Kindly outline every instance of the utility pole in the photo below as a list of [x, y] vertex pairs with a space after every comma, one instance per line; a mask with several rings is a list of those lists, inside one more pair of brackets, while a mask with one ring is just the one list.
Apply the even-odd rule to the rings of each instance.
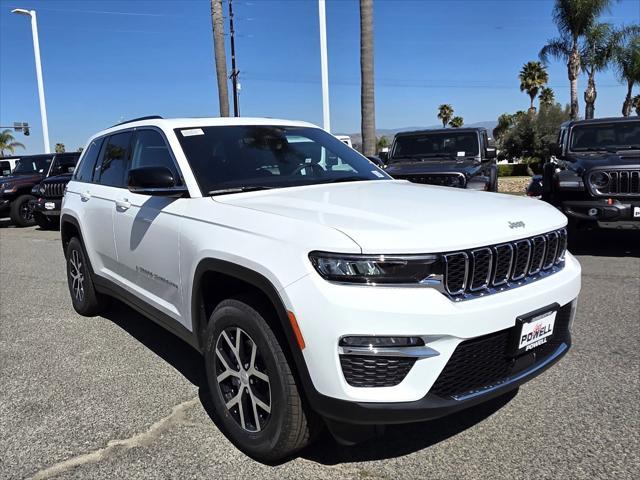
[[213, 33], [215, 66], [217, 79], [219, 102], [220, 117], [229, 117], [228, 83], [224, 31], [223, 9], [222, 0], [211, 0], [211, 10]]
[[233, 91], [234, 117], [240, 117], [239, 106], [238, 77], [240, 72], [237, 70], [236, 65], [234, 31], [233, 13], [232, 0], [228, 0], [229, 9], [230, 31], [230, 39], [231, 55], [232, 71], [230, 77], [232, 81]]
[[328, 132], [330, 132], [330, 121], [329, 98], [328, 64], [326, 26], [326, 17], [325, 0], [318, 0], [319, 12], [320, 53], [321, 63], [321, 77], [322, 99], [323, 123], [323, 128]]

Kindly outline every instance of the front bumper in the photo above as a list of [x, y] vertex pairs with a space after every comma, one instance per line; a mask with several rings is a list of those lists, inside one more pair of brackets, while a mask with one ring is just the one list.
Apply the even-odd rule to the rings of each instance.
[[[465, 395], [445, 398], [430, 392], [459, 345], [468, 340], [510, 330], [516, 325], [516, 318], [554, 303], [571, 306], [580, 291], [580, 266], [574, 257], [567, 253], [564, 269], [548, 277], [515, 289], [463, 302], [453, 302], [437, 291], [429, 288], [402, 288], [341, 285], [326, 282], [317, 275], [311, 274], [286, 287], [281, 293], [288, 309], [294, 312], [306, 344], [303, 354], [313, 388], [312, 406], [326, 417], [351, 423], [388, 423], [405, 422], [438, 417], [480, 402], [514, 388], [548, 368], [565, 354], [571, 344], [568, 328], [566, 338], [544, 359], [535, 360], [514, 373]], [[338, 352], [339, 338], [350, 335], [395, 336], [419, 336], [429, 340], [427, 345], [437, 351], [439, 355], [417, 359], [401, 382], [394, 386], [372, 387], [357, 387], [349, 384], [344, 375]]]
[[53, 199], [43, 198], [40, 197], [30, 203], [34, 213], [41, 214], [47, 216], [60, 216], [60, 214], [62, 199], [60, 198]]
[[9, 199], [4, 198], [0, 198], [0, 213], [4, 213], [9, 211], [10, 207], [11, 200]]
[[626, 200], [622, 201], [615, 199], [597, 199], [592, 200], [568, 201], [562, 202], [562, 211], [568, 216], [578, 220], [596, 221], [600, 223], [625, 223], [636, 224], [640, 230], [640, 199], [636, 200]]

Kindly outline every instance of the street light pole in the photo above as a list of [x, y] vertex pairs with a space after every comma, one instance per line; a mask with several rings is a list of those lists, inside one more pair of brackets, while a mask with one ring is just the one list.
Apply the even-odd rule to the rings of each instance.
[[321, 67], [322, 108], [323, 116], [323, 128], [328, 132], [330, 132], [329, 86], [328, 73], [327, 37], [326, 34], [326, 17], [325, 0], [318, 0], [319, 12], [320, 49]]
[[43, 78], [40, 54], [39, 40], [37, 26], [36, 10], [15, 9], [11, 12], [13, 13], [30, 16], [31, 22], [34, 51], [39, 99], [43, 134], [45, 153], [50, 153], [49, 137], [47, 116], [43, 82]]

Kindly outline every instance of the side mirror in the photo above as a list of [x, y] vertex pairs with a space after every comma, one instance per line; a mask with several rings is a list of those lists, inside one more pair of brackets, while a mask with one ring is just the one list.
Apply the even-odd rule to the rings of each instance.
[[370, 161], [375, 164], [379, 167], [382, 168], [384, 165], [384, 163], [380, 157], [376, 156], [367, 156], [366, 158]]
[[485, 150], [487, 159], [495, 159], [497, 156], [497, 151], [495, 147], [487, 147]]
[[168, 168], [159, 166], [153, 166], [149, 167], [142, 167], [129, 170], [127, 186], [132, 193], [157, 196], [175, 196], [179, 197], [187, 193], [187, 188], [183, 186], [177, 186], [174, 175]]

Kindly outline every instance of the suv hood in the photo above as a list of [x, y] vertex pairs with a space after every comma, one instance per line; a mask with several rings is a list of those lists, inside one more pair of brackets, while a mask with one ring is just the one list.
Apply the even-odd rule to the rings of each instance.
[[624, 166], [640, 164], [640, 152], [636, 150], [632, 151], [627, 151], [594, 153], [577, 155], [572, 157], [572, 161], [568, 162], [567, 167], [581, 174], [595, 167], [618, 166]]
[[[327, 226], [341, 231], [357, 243], [364, 253], [422, 253], [441, 252], [487, 245], [528, 237], [562, 227], [566, 224], [566, 217], [548, 204], [529, 198], [444, 187], [416, 184], [405, 181], [383, 180], [284, 188], [265, 191], [243, 193], [214, 197], [213, 201]], [[309, 243], [312, 250], [314, 240], [310, 237]]]
[[468, 176], [472, 175], [480, 168], [480, 163], [476, 161], [467, 159], [458, 161], [448, 158], [430, 159], [423, 161], [398, 161], [388, 164], [385, 171], [391, 175], [414, 175], [437, 173], [457, 172], [462, 173]]

